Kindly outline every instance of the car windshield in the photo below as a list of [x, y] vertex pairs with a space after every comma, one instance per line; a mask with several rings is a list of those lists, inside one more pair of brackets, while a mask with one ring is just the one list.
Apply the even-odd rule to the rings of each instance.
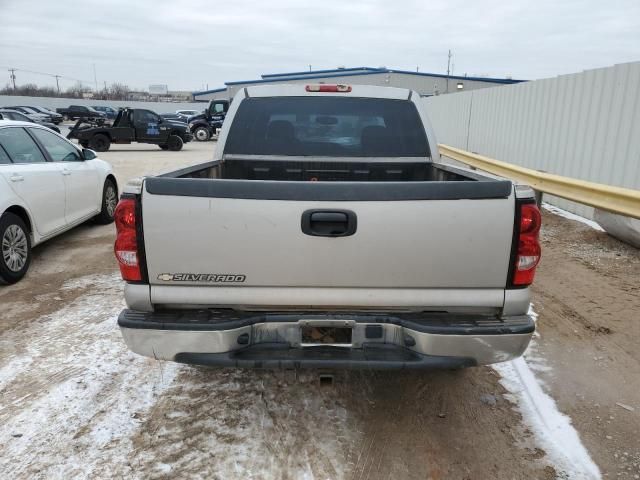
[[225, 154], [297, 156], [399, 157], [420, 157], [431, 156], [423, 125], [414, 104], [410, 101], [386, 99], [319, 97], [277, 97], [245, 99], [240, 105], [233, 120], [225, 148]]

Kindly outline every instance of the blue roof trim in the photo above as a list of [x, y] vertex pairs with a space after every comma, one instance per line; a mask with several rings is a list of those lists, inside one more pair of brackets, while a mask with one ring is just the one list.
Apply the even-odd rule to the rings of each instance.
[[336, 74], [331, 75], [322, 74], [310, 75], [292, 76], [284, 78], [274, 78], [250, 80], [243, 81], [225, 82], [226, 86], [245, 84], [256, 84], [276, 82], [283, 82], [289, 80], [298, 80], [322, 78], [348, 77], [353, 76], [370, 75], [374, 74], [387, 73], [389, 70], [377, 70], [373, 71], [359, 72]]
[[430, 73], [409, 71], [390, 69], [372, 69], [369, 71], [361, 71], [344, 73], [304, 75], [294, 76], [292, 75], [285, 78], [277, 77], [272, 77], [261, 79], [250, 80], [229, 82], [225, 82], [225, 85], [257, 84], [275, 82], [280, 82], [288, 80], [300, 80], [307, 79], [328, 78], [345, 77], [363, 75], [368, 75], [384, 73], [394, 73], [443, 78], [448, 78], [456, 80], [463, 80], [480, 81], [501, 84], [511, 84], [523, 82], [527, 80], [502, 79], [483, 77], [469, 77]]
[[349, 68], [344, 68], [321, 70], [307, 71], [291, 72], [287, 73], [265, 74], [261, 75], [262, 79], [266, 79], [274, 77], [284, 77], [305, 75], [322, 74], [340, 72], [367, 71], [370, 71], [377, 70], [375, 71], [386, 70], [383, 68], [361, 67], [353, 67]]
[[228, 88], [224, 87], [222, 88], [221, 88], [210, 90], [202, 91], [192, 92], [192, 95], [200, 95], [214, 93], [225, 91]]
[[392, 69], [387, 69], [387, 72], [391, 73], [412, 74], [410, 75], [426, 76], [442, 78], [446, 78], [464, 80], [480, 81], [497, 83], [504, 84], [509, 84], [525, 82], [528, 80], [514, 79], [504, 79], [485, 77], [459, 76], [422, 72], [408, 71]]

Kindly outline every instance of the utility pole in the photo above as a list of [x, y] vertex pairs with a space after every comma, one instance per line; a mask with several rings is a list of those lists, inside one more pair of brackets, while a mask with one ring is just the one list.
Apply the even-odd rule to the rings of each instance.
[[60, 76], [58, 75], [54, 75], [56, 79], [56, 82], [58, 95], [60, 94], [59, 79]]
[[97, 79], [95, 63], [93, 63], [94, 80], [95, 86], [95, 93], [97, 93], [98, 89]]
[[449, 48], [448, 55], [447, 71], [446, 88], [446, 93], [449, 93], [449, 79], [451, 63], [452, 53], [450, 49]]
[[312, 70], [312, 66], [313, 65], [309, 64], [309, 69], [310, 73]]
[[15, 71], [17, 69], [9, 69], [9, 70], [11, 73], [10, 78], [12, 82], [14, 91], [16, 90], [16, 86], [15, 81], [16, 80]]

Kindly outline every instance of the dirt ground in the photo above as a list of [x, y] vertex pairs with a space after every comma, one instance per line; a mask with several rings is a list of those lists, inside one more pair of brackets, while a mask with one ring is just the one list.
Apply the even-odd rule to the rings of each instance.
[[[497, 370], [485, 367], [456, 372], [405, 373], [336, 372], [332, 386], [320, 383], [318, 372], [289, 372], [212, 370], [150, 360], [128, 352], [114, 322], [123, 305], [122, 288], [112, 251], [115, 227], [85, 224], [36, 248], [30, 272], [21, 283], [0, 288], [0, 474], [2, 478], [148, 478], [267, 479], [526, 479], [589, 478], [555, 463], [550, 446], [535, 436]], [[534, 290], [533, 307], [538, 314], [538, 337], [526, 360], [561, 412], [568, 415], [604, 478], [640, 479], [640, 252], [580, 223], [544, 213], [543, 256]], [[181, 153], [165, 152], [153, 146], [118, 146], [99, 156], [113, 164], [120, 184], [135, 175], [162, 171], [210, 159], [215, 143], [189, 143]]]

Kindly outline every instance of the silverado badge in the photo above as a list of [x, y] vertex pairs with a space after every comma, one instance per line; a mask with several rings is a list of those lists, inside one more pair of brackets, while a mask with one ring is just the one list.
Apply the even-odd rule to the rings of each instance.
[[231, 274], [205, 274], [183, 273], [163, 273], [158, 275], [157, 279], [161, 281], [199, 282], [212, 283], [241, 283], [245, 281], [246, 277], [245, 275]]

